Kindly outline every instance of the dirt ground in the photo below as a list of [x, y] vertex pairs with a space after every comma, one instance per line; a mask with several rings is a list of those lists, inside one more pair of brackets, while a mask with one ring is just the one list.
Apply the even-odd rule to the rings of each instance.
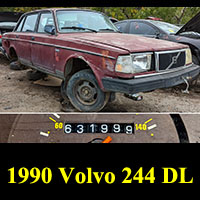
[[[20, 71], [12, 71], [9, 67], [9, 62], [1, 53], [0, 55], [0, 112], [61, 112], [60, 103], [60, 87], [54, 87], [44, 86], [37, 84], [33, 84], [35, 82], [29, 81], [26, 74], [28, 70]], [[115, 101], [107, 105], [102, 112], [169, 112], [179, 112], [181, 113], [186, 112], [195, 113], [200, 112], [200, 81], [198, 80], [197, 86], [190, 88], [190, 94], [183, 94], [180, 90], [185, 88], [185, 86], [159, 90], [149, 93], [144, 93], [142, 94], [144, 98], [143, 101], [137, 102], [126, 98], [121, 94], [117, 94]], [[77, 112], [73, 107], [69, 105], [68, 109], [70, 113], [71, 112]]]

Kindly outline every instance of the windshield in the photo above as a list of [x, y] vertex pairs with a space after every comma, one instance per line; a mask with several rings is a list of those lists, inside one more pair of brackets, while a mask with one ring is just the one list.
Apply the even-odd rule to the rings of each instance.
[[71, 11], [63, 10], [61, 11], [57, 11], [57, 16], [58, 28], [59, 32], [65, 33], [72, 32], [98, 32], [118, 32], [117, 28], [114, 25], [109, 19], [107, 16], [101, 15], [103, 14], [87, 11]]
[[152, 21], [150, 22], [156, 26], [169, 34], [176, 34], [180, 29], [181, 28], [175, 25], [164, 22], [158, 21]]

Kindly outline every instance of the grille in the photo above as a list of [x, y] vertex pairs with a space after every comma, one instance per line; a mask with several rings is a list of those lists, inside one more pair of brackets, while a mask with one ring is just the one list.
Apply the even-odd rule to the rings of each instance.
[[165, 70], [172, 69], [184, 66], [185, 64], [186, 59], [185, 52], [185, 51], [181, 50], [183, 51], [169, 52], [165, 52], [167, 53], [162, 52], [158, 52], [157, 55], [157, 59], [159, 59], [157, 69], [160, 70]]

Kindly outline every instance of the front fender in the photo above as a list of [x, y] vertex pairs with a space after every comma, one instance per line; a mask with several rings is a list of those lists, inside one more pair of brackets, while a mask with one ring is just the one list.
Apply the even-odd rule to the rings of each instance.
[[[90, 55], [89, 57], [88, 55], [72, 54], [74, 55], [70, 55], [66, 60], [66, 62], [64, 70], [65, 77], [66, 77], [71, 74], [73, 74], [83, 69], [91, 69], [93, 73], [95, 76], [100, 88], [104, 91], [104, 87], [102, 82], [102, 78], [106, 76], [110, 77], [114, 76], [114, 67], [115, 63], [110, 60], [107, 59], [102, 57], [95, 57]], [[79, 59], [86, 64], [85, 65], [83, 68], [78, 67], [78, 69], [74, 69], [73, 63], [73, 59]]]

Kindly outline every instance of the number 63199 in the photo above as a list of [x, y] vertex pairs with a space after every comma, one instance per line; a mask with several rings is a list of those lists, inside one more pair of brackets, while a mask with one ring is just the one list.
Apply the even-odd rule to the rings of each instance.
[[64, 132], [67, 134], [76, 133], [80, 134], [87, 133], [100, 133], [104, 134], [111, 133], [117, 133], [115, 134], [121, 133], [130, 134], [134, 134], [134, 123], [130, 124], [126, 123], [66, 123], [64, 128]]

